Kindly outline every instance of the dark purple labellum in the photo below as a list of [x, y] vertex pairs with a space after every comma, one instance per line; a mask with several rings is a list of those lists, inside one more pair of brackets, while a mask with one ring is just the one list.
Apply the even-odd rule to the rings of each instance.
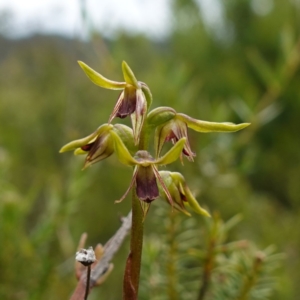
[[139, 166], [138, 172], [136, 178], [136, 193], [139, 199], [148, 203], [150, 203], [157, 198], [158, 198], [159, 194], [159, 190], [157, 184], [155, 175], [153, 171], [152, 166], [145, 167]]
[[187, 202], [186, 196], [180, 192], [180, 196], [181, 200]]
[[135, 89], [125, 88], [124, 93], [124, 97], [118, 110], [115, 117], [124, 118], [133, 113], [136, 109], [136, 91]]
[[94, 144], [95, 142], [88, 144], [81, 147], [82, 150], [85, 151], [90, 151], [90, 150]]

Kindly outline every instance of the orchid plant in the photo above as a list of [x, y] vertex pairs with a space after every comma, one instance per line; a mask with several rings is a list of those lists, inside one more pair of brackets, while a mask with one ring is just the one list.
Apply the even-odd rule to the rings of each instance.
[[[152, 101], [152, 95], [148, 86], [143, 82], [137, 80], [134, 74], [126, 62], [122, 63], [124, 82], [118, 82], [107, 79], [82, 62], [78, 63], [91, 81], [95, 84], [103, 88], [122, 91], [107, 122], [102, 125], [87, 137], [70, 142], [61, 148], [60, 152], [73, 151], [75, 155], [86, 155], [84, 169], [104, 159], [115, 153], [121, 163], [133, 168], [132, 180], [126, 192], [117, 202], [123, 201], [131, 190], [132, 194], [132, 224], [130, 250], [126, 265], [123, 286], [123, 299], [137, 300], [143, 239], [143, 223], [152, 202], [158, 198], [165, 199], [171, 207], [190, 216], [189, 208], [201, 215], [209, 217], [209, 213], [203, 208], [199, 204], [188, 187], [183, 175], [177, 172], [171, 172], [164, 170], [159, 171], [159, 167], [170, 164], [179, 159], [183, 161], [185, 156], [189, 161], [193, 161], [196, 155], [191, 148], [188, 136], [188, 129], [203, 133], [212, 132], [234, 132], [242, 129], [250, 125], [249, 123], [238, 124], [209, 122], [195, 119], [182, 113], [177, 113], [172, 107], [159, 107], [149, 111]], [[131, 119], [132, 127], [121, 124], [112, 124], [115, 118], [124, 118], [129, 115]], [[153, 156], [149, 153], [149, 141], [151, 132], [154, 132], [154, 142], [155, 152]], [[161, 156], [164, 144], [169, 141], [173, 143], [172, 148]]]

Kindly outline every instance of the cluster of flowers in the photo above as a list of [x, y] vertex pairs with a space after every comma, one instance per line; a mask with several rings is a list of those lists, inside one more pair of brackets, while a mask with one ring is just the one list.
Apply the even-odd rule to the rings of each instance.
[[[198, 120], [181, 113], [177, 113], [172, 107], [158, 107], [149, 112], [152, 99], [151, 92], [145, 83], [137, 81], [132, 71], [126, 63], [121, 63], [125, 82], [117, 82], [109, 80], [98, 73], [82, 62], [78, 63], [92, 82], [101, 87], [116, 90], [121, 90], [121, 93], [107, 123], [103, 124], [95, 131], [87, 137], [70, 142], [61, 148], [60, 152], [74, 150], [75, 155], [84, 154], [86, 155], [84, 168], [104, 159], [115, 153], [121, 163], [134, 167], [132, 180], [128, 189], [118, 202], [122, 201], [133, 187], [146, 213], [151, 202], [160, 196], [165, 199], [176, 209], [190, 216], [190, 214], [185, 207], [189, 206], [197, 213], [208, 216], [208, 212], [200, 206], [188, 187], [183, 176], [179, 172], [159, 171], [158, 166], [170, 164], [180, 158], [186, 157], [191, 162], [195, 156], [191, 149], [188, 137], [188, 127], [198, 132], [232, 132], [240, 130], [248, 126], [248, 123], [237, 124], [229, 123], [217, 123]], [[147, 145], [145, 141], [151, 131], [155, 131], [154, 136], [155, 158], [153, 158], [147, 150]], [[122, 124], [111, 124], [116, 117], [123, 118], [131, 116], [132, 128]], [[167, 153], [161, 156], [163, 145], [170, 140], [174, 145]]]

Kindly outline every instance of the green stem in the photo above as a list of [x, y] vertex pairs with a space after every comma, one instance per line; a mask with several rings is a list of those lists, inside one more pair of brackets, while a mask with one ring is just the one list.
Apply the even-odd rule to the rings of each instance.
[[[141, 263], [143, 240], [143, 228], [144, 214], [142, 210], [139, 198], [137, 197], [135, 189], [132, 189], [132, 225], [131, 232], [130, 251], [129, 255], [127, 259], [124, 277], [123, 284], [123, 300], [135, 300], [138, 296], [139, 282]], [[149, 134], [147, 128], [147, 122], [145, 119], [140, 135], [139, 150], [146, 150], [148, 147]]]
[[123, 287], [123, 300], [133, 300], [137, 299], [138, 293], [140, 272], [142, 251], [143, 241], [143, 212], [140, 205], [140, 201], [136, 195], [134, 188], [132, 191], [132, 223], [131, 234], [130, 249], [130, 253], [127, 259], [125, 272], [124, 276]]
[[141, 131], [139, 142], [139, 150], [148, 150], [149, 140], [149, 130], [147, 122], [147, 120], [145, 119], [142, 130]]

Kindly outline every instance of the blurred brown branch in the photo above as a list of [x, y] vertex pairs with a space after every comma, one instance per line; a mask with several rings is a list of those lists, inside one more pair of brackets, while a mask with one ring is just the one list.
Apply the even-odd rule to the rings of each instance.
[[[97, 260], [92, 266], [91, 276], [90, 281], [90, 290], [94, 287], [102, 284], [113, 269], [113, 264], [110, 263], [113, 258], [115, 254], [119, 249], [125, 238], [129, 232], [131, 225], [131, 210], [127, 217], [122, 218], [122, 225], [118, 230], [112, 237], [104, 246], [104, 247], [100, 244], [97, 245], [95, 249]], [[79, 263], [77, 261], [75, 267], [75, 272], [78, 282], [74, 292], [70, 299], [71, 300], [80, 300], [84, 299], [85, 292], [86, 286], [86, 268]], [[78, 249], [83, 248], [84, 245], [87, 238], [87, 234], [85, 232], [81, 237], [79, 244]]]

